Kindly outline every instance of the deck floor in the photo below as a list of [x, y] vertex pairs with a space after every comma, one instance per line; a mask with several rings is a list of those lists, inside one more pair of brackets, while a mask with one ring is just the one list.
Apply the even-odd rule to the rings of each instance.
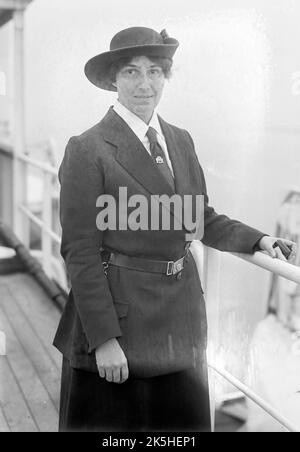
[[54, 334], [60, 317], [60, 313], [42, 289], [30, 275], [22, 273], [0, 276], [0, 330], [6, 334], [6, 356], [0, 356], [0, 432], [54, 432], [58, 430], [58, 419], [59, 399], [61, 355], [52, 345]]

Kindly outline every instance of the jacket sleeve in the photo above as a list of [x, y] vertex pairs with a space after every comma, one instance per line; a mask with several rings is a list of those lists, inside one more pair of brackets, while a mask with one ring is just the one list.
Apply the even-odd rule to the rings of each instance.
[[213, 207], [209, 205], [209, 199], [207, 194], [207, 190], [204, 173], [196, 154], [193, 141], [188, 132], [189, 139], [192, 145], [202, 181], [204, 200], [204, 234], [201, 241], [207, 246], [223, 251], [230, 252], [237, 252], [249, 254], [253, 254], [259, 248], [258, 243], [262, 237], [268, 235], [239, 221], [230, 218], [225, 215], [216, 213]]
[[111, 338], [121, 336], [121, 332], [111, 293], [103, 269], [100, 252], [103, 232], [96, 228], [96, 218], [97, 214], [96, 201], [98, 197], [104, 190], [104, 175], [102, 169], [83, 147], [79, 139], [74, 137], [68, 143], [62, 163], [59, 170], [59, 180], [61, 184], [60, 205], [60, 217], [62, 229], [62, 235], [61, 254], [65, 261], [73, 292], [75, 304], [85, 333], [89, 344], [89, 352]]

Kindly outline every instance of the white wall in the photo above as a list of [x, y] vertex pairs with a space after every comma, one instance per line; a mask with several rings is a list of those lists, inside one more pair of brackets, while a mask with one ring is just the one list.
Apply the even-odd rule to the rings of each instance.
[[[98, 121], [113, 101], [115, 95], [97, 89], [84, 78], [83, 67], [88, 58], [108, 49], [110, 38], [120, 29], [136, 25], [151, 26], [159, 31], [164, 28], [181, 42], [176, 55], [173, 78], [167, 87], [160, 109], [161, 114], [170, 122], [188, 129], [194, 138], [200, 161], [204, 167], [212, 204], [221, 212], [242, 220], [272, 235], [275, 228], [277, 211], [287, 187], [299, 184], [300, 156], [299, 152], [300, 136], [300, 84], [299, 29], [300, 5], [297, 0], [187, 0], [152, 0], [113, 0], [109, 1], [91, 0], [34, 0], [26, 14], [27, 140], [29, 144], [52, 137], [56, 140], [61, 156], [69, 136], [78, 134]], [[240, 338], [247, 339], [255, 320], [264, 315], [269, 278], [267, 273], [226, 257], [222, 261], [221, 295], [224, 312], [223, 332], [240, 348]]]

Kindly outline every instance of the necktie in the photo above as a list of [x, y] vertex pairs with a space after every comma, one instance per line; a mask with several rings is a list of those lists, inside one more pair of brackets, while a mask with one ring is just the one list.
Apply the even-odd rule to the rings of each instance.
[[172, 173], [166, 161], [166, 158], [163, 150], [159, 144], [157, 138], [157, 133], [155, 129], [149, 126], [146, 136], [148, 137], [150, 145], [150, 152], [159, 170], [164, 177], [175, 192], [175, 188], [174, 179]]

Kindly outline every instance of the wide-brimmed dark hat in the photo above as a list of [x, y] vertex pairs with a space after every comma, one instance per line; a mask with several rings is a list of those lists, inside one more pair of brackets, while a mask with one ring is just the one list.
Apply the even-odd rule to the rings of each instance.
[[112, 83], [109, 76], [111, 64], [121, 58], [141, 55], [166, 57], [172, 59], [179, 44], [177, 40], [168, 36], [165, 30], [159, 33], [152, 29], [144, 27], [132, 27], [121, 31], [112, 38], [109, 51], [102, 53], [90, 59], [85, 66], [85, 74], [90, 81], [95, 85], [100, 88], [111, 91], [117, 91], [116, 87]]

